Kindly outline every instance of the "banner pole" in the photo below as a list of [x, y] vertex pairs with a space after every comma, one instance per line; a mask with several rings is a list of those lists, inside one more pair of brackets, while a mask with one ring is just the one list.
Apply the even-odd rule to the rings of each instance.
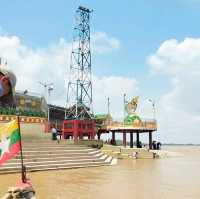
[[20, 124], [19, 115], [17, 115], [17, 121], [19, 130], [20, 140], [20, 150], [21, 164], [21, 178], [23, 183], [26, 183], [26, 167], [24, 166], [23, 157], [22, 143], [21, 134]]

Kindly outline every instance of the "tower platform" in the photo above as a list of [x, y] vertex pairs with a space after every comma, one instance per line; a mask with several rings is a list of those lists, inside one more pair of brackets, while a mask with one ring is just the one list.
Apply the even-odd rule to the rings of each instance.
[[120, 133], [123, 134], [123, 145], [126, 146], [127, 144], [127, 139], [126, 141], [127, 134], [130, 134], [130, 147], [133, 148], [133, 134], [136, 134], [136, 146], [139, 147], [140, 145], [140, 140], [139, 138], [141, 133], [148, 133], [149, 137], [149, 149], [152, 149], [152, 135], [157, 129], [157, 124], [156, 120], [144, 120], [139, 122], [130, 124], [128, 125], [121, 122], [111, 122], [107, 124], [101, 126], [97, 133], [98, 139], [100, 139], [101, 134], [107, 133], [111, 132], [112, 134], [111, 144], [115, 145], [116, 143], [115, 135], [116, 133]]
[[76, 140], [77, 139], [83, 139], [84, 136], [87, 136], [89, 140], [90, 139], [94, 139], [95, 135], [95, 121], [93, 120], [80, 120], [77, 119], [73, 120], [64, 120], [63, 124], [62, 133], [62, 137], [66, 139], [67, 139], [71, 138]]

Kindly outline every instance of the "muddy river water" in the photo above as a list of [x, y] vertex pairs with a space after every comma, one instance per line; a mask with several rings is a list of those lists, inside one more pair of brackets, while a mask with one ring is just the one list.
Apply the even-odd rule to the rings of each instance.
[[[182, 154], [181, 156], [162, 159], [158, 159], [152, 160], [148, 159], [134, 160], [119, 160], [117, 166], [75, 169], [69, 170], [50, 171], [29, 173], [28, 176], [31, 180], [37, 194], [37, 198], [42, 199], [103, 199], [200, 199], [200, 147], [190, 147], [182, 146], [180, 147], [176, 146], [174, 147], [167, 147], [167, 150], [170, 150], [178, 152]], [[9, 174], [5, 175], [0, 175], [0, 197], [9, 188], [7, 187], [14, 185], [19, 177], [19, 174]]]

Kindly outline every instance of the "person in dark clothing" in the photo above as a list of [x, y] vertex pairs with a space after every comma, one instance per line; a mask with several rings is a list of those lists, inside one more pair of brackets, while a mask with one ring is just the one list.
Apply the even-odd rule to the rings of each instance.
[[61, 139], [62, 135], [62, 131], [58, 129], [57, 128], [57, 133], [56, 138], [57, 136], [57, 142], [59, 143]]
[[157, 142], [157, 150], [161, 150], [161, 144], [162, 146], [161, 142]]
[[52, 140], [57, 140], [57, 129], [56, 129], [54, 124], [53, 123], [51, 130], [52, 136]]
[[154, 140], [152, 144], [153, 148], [153, 150], [156, 150], [157, 148], [157, 144], [155, 140]]
[[142, 148], [142, 143], [141, 140], [138, 144], [137, 148]]

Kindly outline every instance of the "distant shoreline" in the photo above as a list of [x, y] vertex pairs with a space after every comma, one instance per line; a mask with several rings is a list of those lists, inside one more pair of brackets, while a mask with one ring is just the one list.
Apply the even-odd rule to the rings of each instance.
[[169, 143], [165, 143], [161, 145], [166, 146], [200, 146], [200, 144], [181, 144]]
[[[182, 143], [164, 143], [160, 142], [162, 143], [162, 146], [200, 146], [200, 142], [199, 144], [185, 143], [186, 144]], [[120, 140], [116, 140], [117, 147], [118, 146], [123, 146], [123, 142]], [[148, 146], [150, 144], [143, 142], [145, 143], [141, 143], [144, 145]], [[127, 146], [130, 145], [129, 141], [128, 143], [127, 141]], [[136, 142], [135, 142], [132, 144], [136, 146]], [[105, 144], [105, 141], [104, 142]]]

